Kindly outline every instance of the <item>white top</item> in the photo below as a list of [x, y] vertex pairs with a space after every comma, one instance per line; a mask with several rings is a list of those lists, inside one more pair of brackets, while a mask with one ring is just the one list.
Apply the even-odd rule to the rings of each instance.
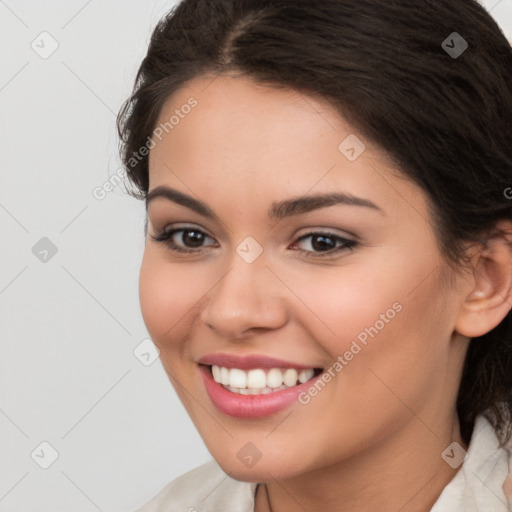
[[[512, 512], [512, 448], [511, 443], [505, 448], [500, 448], [497, 436], [492, 426], [484, 416], [480, 415], [476, 419], [467, 454], [459, 470], [444, 489], [430, 512]], [[216, 462], [212, 460], [180, 476], [168, 484], [150, 501], [135, 512], [254, 512], [254, 498], [257, 484], [234, 480], [225, 473]], [[456, 449], [447, 451], [445, 456], [451, 458], [457, 456]]]

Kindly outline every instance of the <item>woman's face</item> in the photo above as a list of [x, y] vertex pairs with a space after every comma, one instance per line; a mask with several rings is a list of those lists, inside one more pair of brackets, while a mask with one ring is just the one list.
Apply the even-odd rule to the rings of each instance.
[[[460, 299], [456, 286], [449, 289], [441, 273], [445, 267], [437, 247], [423, 191], [402, 176], [387, 157], [330, 108], [328, 103], [288, 90], [258, 86], [248, 78], [220, 76], [215, 79], [196, 78], [166, 102], [156, 126], [168, 124], [157, 132], [150, 154], [150, 191], [166, 186], [206, 205], [210, 216], [160, 195], [148, 201], [148, 233], [140, 276], [140, 300], [144, 320], [173, 385], [213, 457], [235, 479], [253, 481], [285, 478], [328, 466], [386, 444], [400, 434], [403, 439], [429, 441], [440, 422], [453, 420], [455, 397], [467, 339], [453, 332]], [[254, 415], [241, 416], [216, 406], [207, 392], [198, 360], [217, 353], [242, 356], [255, 355], [282, 359], [294, 366], [324, 369], [323, 386], [310, 393], [312, 380], [300, 396], [276, 410], [265, 407]], [[276, 203], [334, 193], [358, 197], [362, 201], [323, 203], [319, 200], [276, 208]], [[243, 411], [251, 399], [270, 401], [270, 393], [259, 396], [236, 395]], [[171, 229], [180, 229], [165, 242], [151, 238]], [[170, 243], [193, 252], [173, 252]]]

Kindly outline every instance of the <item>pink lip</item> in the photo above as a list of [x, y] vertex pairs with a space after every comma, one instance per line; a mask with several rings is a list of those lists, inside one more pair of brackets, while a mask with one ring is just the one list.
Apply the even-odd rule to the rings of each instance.
[[263, 368], [293, 368], [298, 369], [321, 368], [308, 365], [304, 365], [275, 358], [262, 355], [252, 355], [240, 356], [232, 354], [222, 353], [214, 353], [203, 357], [196, 361], [200, 364], [222, 366], [230, 368], [248, 369]]
[[207, 393], [213, 403], [222, 413], [235, 417], [248, 419], [269, 416], [287, 407], [298, 400], [299, 395], [313, 385], [315, 381], [321, 378], [321, 373], [308, 381], [290, 388], [270, 393], [258, 395], [243, 395], [231, 392], [215, 381], [208, 366], [200, 364], [199, 367]]

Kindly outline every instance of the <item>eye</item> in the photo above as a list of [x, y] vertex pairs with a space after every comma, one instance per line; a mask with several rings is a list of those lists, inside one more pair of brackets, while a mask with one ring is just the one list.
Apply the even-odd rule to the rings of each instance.
[[[290, 247], [294, 247], [300, 243], [311, 248], [309, 249], [299, 248], [298, 251], [312, 258], [334, 256], [344, 251], [353, 250], [358, 243], [330, 232], [311, 232], [297, 239]], [[164, 244], [172, 251], [178, 253], [200, 253], [206, 248], [203, 244], [208, 239], [213, 241], [213, 239], [201, 230], [190, 226], [172, 229], [165, 229], [150, 237], [155, 241]], [[304, 243], [307, 239], [312, 239], [306, 243]], [[218, 247], [214, 242], [213, 246]]]
[[309, 246], [312, 250], [304, 249], [298, 249], [300, 252], [305, 253], [312, 257], [325, 257], [340, 253], [341, 251], [353, 250], [357, 244], [354, 240], [350, 240], [330, 232], [311, 232], [300, 237], [293, 245], [306, 240], [312, 239], [303, 245]]
[[[214, 240], [202, 231], [198, 229], [190, 227], [167, 230], [166, 229], [150, 237], [155, 241], [163, 243], [172, 251], [186, 253], [196, 253], [203, 249], [202, 244], [207, 239]], [[179, 245], [176, 241], [180, 241], [184, 246]]]

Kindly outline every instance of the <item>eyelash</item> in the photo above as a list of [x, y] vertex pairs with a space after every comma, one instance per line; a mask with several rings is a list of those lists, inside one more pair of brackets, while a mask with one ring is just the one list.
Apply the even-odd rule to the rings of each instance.
[[[313, 258], [320, 258], [332, 256], [347, 251], [352, 251], [359, 244], [356, 242], [328, 232], [314, 231], [301, 236], [294, 243], [299, 242], [309, 237], [322, 236], [333, 239], [337, 242], [342, 242], [343, 246], [331, 250], [318, 253], [311, 251], [302, 249], [298, 249], [299, 252], [304, 253], [311, 257], [311, 253]], [[178, 253], [184, 253], [188, 254], [193, 253], [199, 253], [204, 248], [193, 249], [189, 248], [185, 249], [178, 246], [172, 241], [172, 238], [176, 233], [189, 231], [202, 234], [209, 238], [209, 235], [198, 229], [190, 227], [183, 228], [178, 228], [170, 230], [164, 230], [154, 235], [150, 235], [154, 241], [165, 244], [169, 250]]]

